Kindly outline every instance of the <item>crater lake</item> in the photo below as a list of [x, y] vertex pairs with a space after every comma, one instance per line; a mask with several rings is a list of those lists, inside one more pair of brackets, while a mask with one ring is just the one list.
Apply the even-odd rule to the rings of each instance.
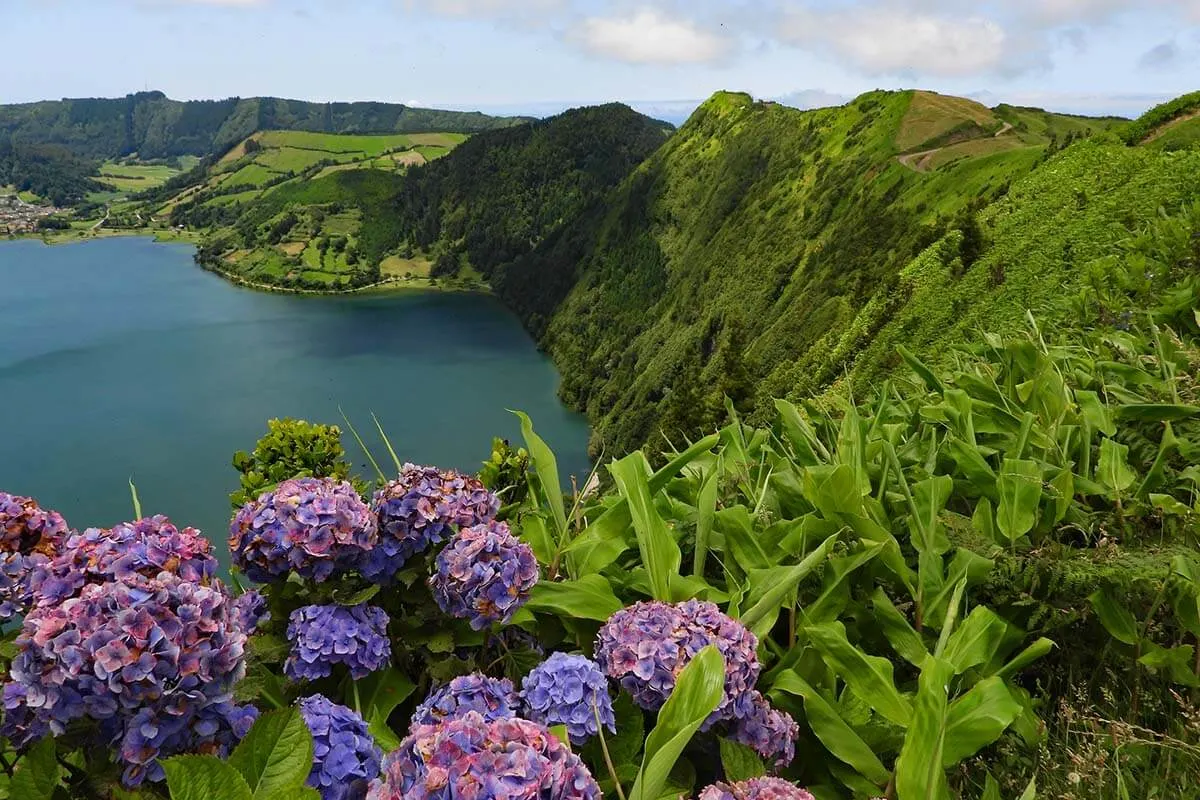
[[224, 562], [230, 514], [228, 494], [238, 486], [231, 460], [235, 450], [251, 450], [271, 418], [293, 417], [341, 425], [348, 453], [360, 475], [372, 479], [375, 473], [340, 418], [343, 409], [387, 472], [392, 463], [369, 415], [375, 412], [402, 460], [476, 472], [497, 436], [520, 442], [519, 423], [507, 409], [524, 410], [557, 454], [562, 471], [586, 479], [588, 426], [584, 417], [563, 407], [556, 397], [557, 373], [512, 314], [491, 296], [429, 292], [360, 296], [305, 296], [262, 293], [234, 286], [193, 264], [193, 247], [130, 237], [56, 246], [26, 240], [0, 244], [0, 491], [30, 496], [63, 514], [72, 528], [106, 527], [133, 517], [128, 481], [136, 483], [144, 514], [167, 514], [177, 526], [197, 526], [213, 540]]

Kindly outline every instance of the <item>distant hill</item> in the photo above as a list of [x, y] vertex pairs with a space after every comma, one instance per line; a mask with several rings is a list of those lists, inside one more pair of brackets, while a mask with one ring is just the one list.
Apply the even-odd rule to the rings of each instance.
[[62, 146], [79, 158], [99, 161], [137, 154], [143, 160], [219, 153], [261, 130], [288, 130], [355, 134], [445, 132], [471, 133], [505, 127], [528, 120], [515, 117], [493, 117], [475, 112], [445, 111], [376, 102], [319, 103], [273, 98], [234, 98], [212, 101], [175, 101], [158, 92], [145, 92], [114, 99], [75, 99], [0, 106], [0, 141], [8, 139], [17, 144]]

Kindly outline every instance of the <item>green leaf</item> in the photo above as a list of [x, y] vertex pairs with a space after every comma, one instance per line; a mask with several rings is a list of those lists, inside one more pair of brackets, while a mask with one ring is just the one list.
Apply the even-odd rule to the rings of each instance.
[[703, 577], [709, 548], [709, 542], [715, 516], [718, 488], [718, 474], [721, 468], [719, 464], [706, 474], [701, 485], [697, 500], [697, 518], [693, 562], [693, 575]]
[[571, 746], [569, 735], [569, 730], [565, 724], [548, 727], [549, 732], [570, 750]]
[[897, 653], [912, 665], [920, 666], [929, 653], [920, 635], [894, 605], [881, 588], [878, 588], [872, 597], [875, 618], [880, 624], [884, 635]]
[[994, 742], [1020, 714], [1022, 707], [1012, 696], [1003, 678], [991, 677], [981, 681], [950, 705], [947, 716], [945, 744], [942, 759], [942, 767], [949, 768]]
[[1105, 629], [1117, 640], [1132, 646], [1137, 644], [1139, 637], [1136, 620], [1128, 610], [1106, 592], [1099, 589], [1088, 598]]
[[1020, 670], [1049, 653], [1055, 646], [1054, 642], [1048, 638], [1042, 637], [1037, 640], [1026, 648], [997, 671], [996, 676], [1004, 678], [1010, 678]]
[[1004, 459], [998, 481], [999, 505], [996, 515], [996, 523], [1002, 534], [1010, 541], [1014, 541], [1029, 532], [1035, 524], [1042, 491], [1042, 470], [1036, 462], [1016, 459]]
[[722, 737], [719, 744], [722, 764], [726, 781], [734, 782], [746, 780], [766, 775], [766, 769], [761, 758], [754, 750], [747, 746]]
[[1026, 788], [1018, 800], [1036, 800], [1036, 776], [1030, 779], [1030, 781]]
[[908, 365], [922, 380], [930, 392], [941, 395], [944, 391], [944, 387], [932, 370], [903, 345], [897, 345], [896, 350]]
[[949, 639], [942, 657], [955, 668], [955, 674], [960, 674], [977, 665], [989, 663], [1003, 644], [1008, 625], [1004, 620], [988, 608], [980, 606], [974, 609], [967, 617]]
[[647, 570], [654, 599], [666, 602], [671, 602], [670, 585], [670, 575], [679, 573], [681, 555], [678, 545], [671, 536], [663, 520], [654, 504], [647, 477], [649, 466], [645, 456], [641, 451], [636, 451], [625, 458], [611, 464], [609, 468], [616, 482], [618, 491], [628, 504], [643, 564]]
[[913, 547], [921, 553], [943, 554], [951, 548], [939, 516], [953, 491], [953, 479], [949, 476], [941, 475], [912, 484], [913, 501], [916, 513], [909, 520]]
[[273, 793], [298, 788], [304, 784], [313, 765], [313, 745], [311, 735], [298, 709], [288, 708], [262, 714], [229, 757], [229, 764], [239, 771], [255, 798], [264, 798]]
[[823, 657], [825, 662], [857, 695], [888, 720], [903, 727], [909, 726], [912, 716], [912, 704], [897, 690], [893, 678], [893, 665], [886, 659], [867, 655], [851, 644], [847, 638], [844, 626], [839, 621], [805, 628], [805, 633]]
[[679, 675], [675, 688], [659, 712], [656, 725], [647, 738], [643, 760], [630, 795], [630, 800], [657, 800], [667, 783], [668, 776], [688, 743], [704, 721], [720, 703], [724, 692], [724, 661], [719, 651], [713, 646], [706, 646], [694, 657]]
[[557, 546], [544, 518], [534, 514], [523, 516], [520, 522], [518, 537], [530, 546], [539, 564], [547, 566], [552, 563], [557, 550]]
[[416, 687], [406, 674], [392, 666], [372, 673], [367, 677], [357, 682], [361, 704], [361, 711], [364, 718], [369, 720], [377, 716], [386, 721], [394, 709], [414, 692]]
[[842, 718], [836, 709], [815, 689], [792, 670], [787, 670], [776, 676], [773, 691], [781, 691], [803, 697], [807, 722], [823, 745], [837, 758], [880, 787], [890, 780], [891, 775], [872, 749]]
[[810, 573], [828, 557], [839, 537], [835, 534], [827, 539], [797, 565], [788, 568], [782, 572], [772, 571], [775, 575], [773, 584], [764, 589], [756, 602], [740, 616], [742, 623], [751, 629], [773, 611], [777, 610], [784, 597], [793, 589]]
[[989, 772], [985, 778], [985, 788], [980, 800], [1002, 800], [999, 784]]
[[332, 595], [333, 601], [339, 605], [351, 607], [365, 603], [371, 599], [379, 592], [381, 587], [377, 584], [373, 584], [349, 593], [345, 593], [335, 590]]
[[600, 575], [587, 575], [575, 580], [556, 582], [541, 581], [536, 584], [525, 607], [533, 611], [550, 612], [572, 618], [605, 621], [625, 605], [616, 596], [609, 581]]
[[1102, 433], [1106, 436], [1114, 436], [1117, 430], [1108, 408], [1101, 402], [1096, 392], [1083, 390], [1076, 390], [1074, 394], [1084, 420], [1094, 429]]
[[213, 756], [183, 755], [166, 759], [161, 762], [166, 774], [166, 779], [172, 800], [254, 800], [251, 790], [238, 770], [231, 765]]
[[512, 411], [520, 420], [521, 430], [536, 474], [546, 502], [551, 510], [560, 542], [567, 533], [566, 513], [556, 458], [552, 450], [534, 430], [532, 422], [527, 414], [519, 411]]
[[1128, 447], [1111, 439], [1106, 438], [1101, 441], [1099, 458], [1096, 470], [1095, 479], [1108, 488], [1117, 492], [1123, 491], [1133, 484], [1136, 479], [1136, 475], [1127, 464]]
[[16, 800], [51, 800], [55, 788], [59, 786], [61, 775], [61, 768], [56, 759], [56, 741], [48, 736], [35, 744], [18, 762], [9, 786], [10, 796]]
[[377, 713], [368, 718], [368, 730], [375, 742], [385, 753], [398, 749], [401, 743], [401, 739], [387, 723], [387, 717]]
[[919, 680], [911, 726], [907, 732], [896, 766], [896, 787], [898, 796], [904, 800], [948, 800], [951, 796], [943, 767], [947, 734], [948, 685], [952, 677], [953, 667], [946, 662], [931, 656], [924, 665]]
[[1175, 683], [1191, 687], [1200, 686], [1200, 679], [1193, 670], [1193, 645], [1185, 645], [1169, 648], [1165, 648], [1150, 642], [1144, 642], [1145, 651], [1137, 661], [1147, 667], [1164, 673]]
[[1173, 422], [1189, 419], [1200, 415], [1200, 407], [1191, 405], [1177, 404], [1131, 404], [1119, 406], [1115, 409], [1116, 418], [1120, 420], [1130, 420], [1142, 422]]

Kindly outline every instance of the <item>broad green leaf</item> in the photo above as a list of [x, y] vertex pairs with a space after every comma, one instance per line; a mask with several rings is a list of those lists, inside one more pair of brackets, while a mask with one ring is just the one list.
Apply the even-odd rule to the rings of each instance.
[[989, 772], [985, 779], [985, 788], [980, 800], [1002, 800], [999, 784]]
[[962, 441], [950, 435], [941, 445], [942, 450], [954, 461], [963, 477], [970, 482], [972, 488], [989, 497], [994, 497], [997, 477], [991, 466], [984, 458], [977, 446]]
[[1008, 662], [996, 672], [996, 676], [1008, 679], [1025, 667], [1048, 654], [1055, 646], [1054, 642], [1047, 638], [1041, 637]]
[[166, 779], [172, 800], [254, 800], [251, 790], [238, 770], [231, 765], [213, 756], [181, 755], [166, 759], [161, 762], [166, 774]]
[[732, 782], [741, 781], [766, 775], [766, 769], [761, 758], [754, 750], [747, 746], [722, 737], [719, 741], [721, 760], [726, 780]]
[[1200, 406], [1177, 404], [1129, 404], [1116, 407], [1115, 414], [1118, 420], [1130, 420], [1144, 422], [1172, 422], [1190, 419], [1200, 415]]
[[369, 720], [377, 716], [385, 721], [395, 708], [412, 694], [416, 687], [406, 674], [393, 667], [374, 672], [358, 682], [359, 693], [362, 715]]
[[909, 521], [913, 547], [920, 553], [932, 552], [939, 555], [947, 552], [951, 548], [939, 517], [953, 491], [953, 479], [945, 474], [914, 483], [911, 487], [916, 512]]
[[908, 365], [922, 380], [929, 391], [936, 394], [943, 394], [944, 386], [931, 369], [903, 345], [897, 345], [896, 350]]
[[950, 705], [947, 715], [946, 734], [942, 760], [943, 767], [949, 768], [997, 740], [1022, 711], [1021, 704], [1013, 698], [1004, 680], [998, 677], [991, 677], [981, 681]]
[[255, 798], [264, 798], [274, 793], [291, 790], [304, 785], [313, 764], [313, 744], [311, 735], [298, 709], [293, 707], [269, 712], [261, 715], [230, 756], [228, 763], [240, 772]]
[[1001, 541], [995, 521], [995, 515], [992, 503], [986, 498], [980, 498], [972, 517], [972, 525], [975, 530], [986, 537], [990, 542], [1000, 543]]
[[1136, 474], [1128, 467], [1127, 459], [1129, 447], [1107, 438], [1101, 440], [1099, 458], [1094, 479], [1115, 492], [1123, 491], [1133, 484], [1136, 479]]
[[1030, 781], [1026, 788], [1018, 799], [1019, 800], [1036, 800], [1037, 791], [1036, 788], [1036, 776], [1030, 779]]
[[988, 608], [980, 606], [972, 611], [950, 638], [942, 658], [953, 666], [956, 674], [962, 674], [972, 667], [989, 662], [996, 654], [1004, 640], [1008, 625], [1004, 620]]
[[1191, 687], [1200, 686], [1200, 677], [1195, 674], [1193, 665], [1194, 651], [1192, 645], [1185, 645], [1169, 648], [1165, 648], [1150, 642], [1144, 642], [1145, 652], [1138, 658], [1138, 662], [1147, 667], [1164, 673], [1175, 683]]
[[880, 587], [871, 598], [876, 619], [879, 623], [885, 636], [896, 652], [912, 665], [920, 666], [924, 661], [928, 652], [920, 635], [894, 605]]
[[618, 491], [628, 504], [643, 565], [647, 570], [654, 599], [670, 603], [670, 575], [679, 573], [681, 555], [678, 545], [672, 537], [653, 502], [651, 491], [647, 481], [648, 464], [642, 451], [636, 451], [629, 456], [613, 463], [609, 468], [616, 482]]
[[829, 567], [825, 572], [822, 592], [812, 602], [806, 603], [803, 612], [807, 624], [818, 624], [836, 619], [844, 607], [849, 595], [846, 583], [850, 576], [879, 555], [884, 548], [884, 544], [871, 544], [852, 555], [829, 560]]
[[769, 556], [763, 545], [761, 534], [750, 515], [749, 509], [743, 505], [736, 505], [716, 513], [715, 518], [716, 529], [722, 534], [725, 542], [724, 550], [743, 571], [768, 568], [778, 565], [780, 560], [788, 554], [779, 551]]
[[783, 429], [784, 434], [795, 452], [797, 465], [803, 467], [812, 466], [827, 460], [829, 456], [815, 432], [793, 404], [785, 400], [777, 399], [775, 403]]
[[705, 720], [719, 704], [723, 696], [725, 674], [724, 661], [719, 651], [711, 645], [704, 648], [691, 660], [678, 677], [675, 688], [659, 712], [656, 725], [647, 738], [643, 760], [630, 795], [630, 800], [657, 800], [667, 783], [668, 777], [686, 746]]
[[823, 745], [836, 757], [879, 786], [886, 784], [890, 779], [890, 773], [876, 755], [872, 749], [842, 718], [838, 712], [819, 692], [806, 682], [794, 670], [786, 670], [776, 677], [773, 690], [803, 697], [807, 722]]
[[557, 551], [557, 546], [544, 518], [537, 515], [531, 514], [521, 518], [518, 534], [519, 538], [530, 546], [539, 564], [546, 566], [551, 564]]
[[693, 563], [693, 575], [703, 577], [709, 548], [709, 541], [715, 515], [717, 499], [719, 464], [706, 474], [701, 485], [697, 501], [697, 517]]
[[54, 790], [60, 784], [61, 768], [56, 758], [56, 741], [49, 736], [35, 744], [18, 762], [9, 785], [10, 795], [14, 800], [51, 800]]
[[773, 584], [763, 589], [757, 600], [741, 616], [742, 623], [753, 630], [757, 624], [764, 619], [773, 611], [778, 609], [783, 598], [828, 557], [838, 538], [836, 534], [827, 539], [797, 565], [790, 567], [775, 576]]
[[539, 483], [545, 496], [544, 500], [551, 510], [560, 543], [567, 533], [566, 513], [556, 458], [552, 450], [534, 430], [532, 422], [526, 413], [518, 411], [512, 411], [520, 420], [522, 433]]
[[996, 515], [996, 523], [1002, 534], [1010, 541], [1014, 541], [1029, 532], [1035, 524], [1042, 491], [1042, 470], [1036, 462], [1014, 459], [1004, 459], [998, 481], [999, 504]]
[[557, 582], [541, 581], [534, 586], [526, 606], [529, 610], [550, 612], [573, 618], [607, 621], [610, 616], [623, 607], [623, 603], [616, 596], [608, 580], [601, 575], [585, 575], [577, 580]]
[[569, 735], [569, 730], [565, 724], [548, 727], [549, 732], [570, 750], [571, 746]]
[[1098, 394], [1092, 391], [1076, 390], [1074, 394], [1084, 420], [1094, 429], [1102, 433], [1106, 436], [1113, 436], [1116, 432], [1116, 428], [1109, 410], [1100, 400]]
[[860, 697], [882, 716], [897, 725], [908, 727], [912, 717], [912, 705], [896, 688], [893, 677], [893, 665], [886, 659], [867, 655], [850, 643], [846, 636], [845, 628], [839, 621], [805, 628], [805, 632], [814, 646], [821, 654], [826, 664]]
[[387, 723], [387, 717], [377, 713], [368, 718], [368, 731], [379, 747], [385, 752], [390, 752], [400, 747], [401, 739]]
[[896, 763], [896, 788], [898, 796], [904, 800], [949, 800], [951, 796], [943, 767], [946, 750], [948, 699], [948, 686], [953, 674], [953, 666], [931, 656], [922, 668], [913, 710], [911, 723]]
[[1117, 640], [1131, 646], [1136, 645], [1139, 638], [1136, 621], [1131, 613], [1116, 600], [1103, 590], [1098, 590], [1088, 598], [1105, 629]]

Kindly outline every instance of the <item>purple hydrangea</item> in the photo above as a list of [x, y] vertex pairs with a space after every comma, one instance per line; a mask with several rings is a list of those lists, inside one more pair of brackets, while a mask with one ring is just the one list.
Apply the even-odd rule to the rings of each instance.
[[785, 712], [772, 708], [768, 700], [759, 692], [755, 690], [741, 697], [734, 705], [734, 717], [730, 724], [730, 735], [732, 739], [753, 749], [765, 759], [772, 762], [776, 770], [786, 767], [794, 758], [796, 741], [799, 731], [798, 725], [790, 715]]
[[699, 796], [699, 800], [814, 800], [813, 794], [783, 779], [772, 777], [759, 777], [731, 784], [717, 782], [707, 787]]
[[306, 784], [318, 790], [323, 800], [361, 800], [365, 798], [369, 782], [379, 775], [382, 754], [369, 733], [367, 724], [359, 714], [318, 694], [301, 700], [299, 706], [301, 714], [313, 737], [314, 749], [314, 763]]
[[597, 718], [611, 731], [615, 733], [615, 718], [607, 680], [597, 664], [584, 656], [556, 652], [532, 670], [523, 680], [521, 695], [528, 718], [547, 726], [566, 725], [571, 741], [578, 746], [599, 732]]
[[258, 590], [250, 590], [238, 596], [234, 603], [233, 613], [236, 624], [248, 635], [254, 633], [258, 627], [269, 621], [271, 615], [268, 609], [268, 601]]
[[80, 533], [71, 533], [58, 557], [37, 566], [31, 573], [30, 582], [34, 604], [43, 607], [58, 604], [70, 597], [77, 596], [84, 585], [118, 580], [133, 585], [154, 580], [161, 572], [168, 572], [192, 583], [209, 583], [216, 575], [218, 565], [210, 543], [199, 530], [189, 527], [179, 530], [166, 516], [158, 515], [116, 525], [110, 529], [90, 528]]
[[507, 525], [501, 522], [492, 522], [463, 529], [439, 554], [436, 561], [437, 571], [429, 580], [435, 599], [442, 610], [455, 617], [468, 619], [473, 630], [481, 630], [496, 622], [507, 622], [528, 599], [532, 588], [538, 580], [538, 566], [531, 548], [512, 535]]
[[246, 504], [236, 515], [230, 529], [229, 546], [235, 563], [252, 580], [263, 583], [284, 579], [293, 570], [302, 577], [323, 582], [335, 572], [357, 568], [364, 555], [376, 544], [378, 538], [375, 518], [350, 483], [333, 479], [297, 478], [281, 482], [274, 491], [263, 493], [256, 501]]
[[757, 639], [744, 625], [722, 613], [715, 604], [694, 599], [676, 604], [653, 601], [640, 602], [616, 612], [599, 631], [594, 656], [610, 678], [618, 679], [639, 706], [652, 711], [660, 708], [673, 691], [678, 674], [704, 646], [715, 645], [724, 658], [726, 675], [724, 697], [705, 724], [705, 730], [715, 722], [733, 716], [735, 702], [752, 690], [761, 669], [756, 653]]
[[600, 789], [587, 767], [567, 746], [537, 723], [517, 718], [489, 720], [472, 711], [462, 718], [446, 720], [436, 725], [420, 725], [402, 742], [400, 748], [384, 757], [381, 777], [371, 784], [368, 800], [552, 800], [600, 800]]
[[470, 712], [478, 713], [487, 721], [518, 716], [519, 699], [510, 680], [491, 678], [478, 672], [454, 678], [448, 683], [433, 690], [414, 712], [411, 722], [411, 729], [424, 725], [433, 725], [448, 719], [459, 718]]
[[86, 719], [98, 723], [98, 739], [112, 744], [127, 767], [124, 781], [129, 785], [163, 777], [157, 758], [198, 747], [223, 754], [245, 731], [254, 712], [232, 706], [232, 689], [245, 673], [245, 633], [233, 620], [233, 602], [219, 580], [206, 587], [166, 572], [153, 579], [140, 579], [135, 585], [119, 581], [85, 585], [78, 595], [53, 606], [35, 608], [26, 616], [3, 695], [5, 717], [0, 732], [20, 747], [47, 735], [63, 735], [69, 726]]
[[31, 498], [0, 492], [0, 621], [7, 621], [16, 615], [26, 613], [32, 604], [31, 574], [37, 567], [46, 564], [61, 551], [68, 528], [63, 516], [54, 511], [41, 509], [37, 502]]
[[374, 493], [371, 506], [378, 519], [380, 541], [365, 558], [359, 570], [368, 580], [387, 583], [409, 558], [450, 537], [456, 529], [484, 524], [493, 520], [499, 508], [499, 499], [486, 489], [479, 480], [451, 471], [441, 471], [436, 468], [404, 464], [399, 477]]
[[381, 608], [362, 604], [351, 607], [332, 605], [309, 605], [297, 609], [290, 615], [287, 636], [292, 645], [292, 650], [284, 666], [284, 672], [292, 680], [316, 680], [330, 675], [335, 664], [346, 664], [353, 679], [357, 680], [387, 666], [391, 660], [391, 645], [387, 634], [388, 616]]

